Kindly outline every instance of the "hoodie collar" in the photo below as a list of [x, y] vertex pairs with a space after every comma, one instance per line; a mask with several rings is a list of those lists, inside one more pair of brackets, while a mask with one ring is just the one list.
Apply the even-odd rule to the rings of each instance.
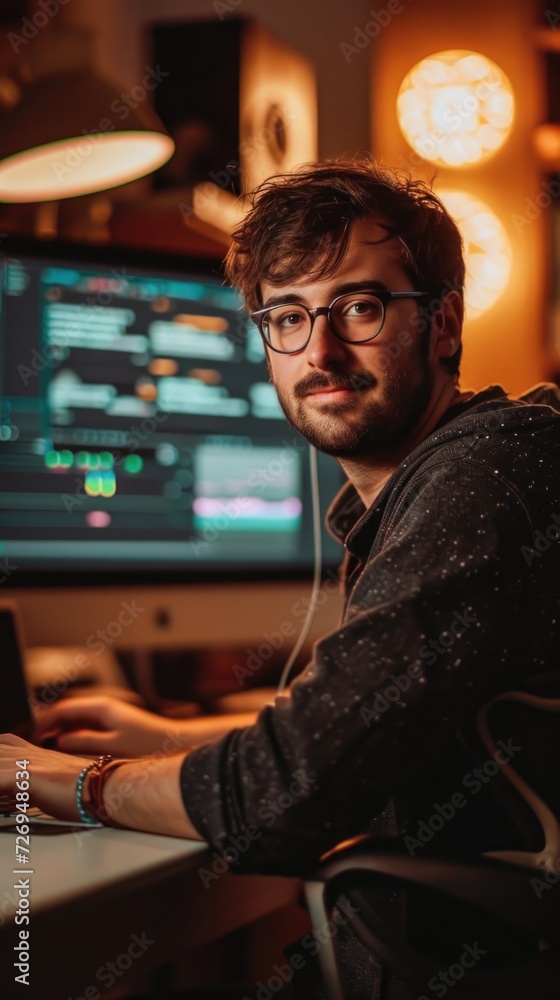
[[[542, 416], [543, 408], [549, 410], [548, 417], [555, 411], [560, 411], [560, 389], [554, 383], [540, 383], [513, 400], [500, 384], [493, 384], [460, 400], [449, 407], [431, 433], [416, 446], [391, 475], [370, 507], [366, 508], [353, 484], [348, 480], [334, 498], [326, 513], [326, 526], [331, 536], [346, 546], [348, 550], [360, 555], [368, 551], [372, 531], [380, 520], [386, 501], [403, 469], [404, 464], [408, 465], [422, 452], [453, 438], [480, 429], [484, 424], [484, 412], [489, 409], [514, 408], [517, 412], [511, 416], [518, 422], [520, 417], [519, 408], [525, 409], [528, 404], [534, 403]], [[461, 431], [448, 425], [461, 417]], [[495, 400], [500, 400], [501, 406], [497, 407]], [[478, 406], [483, 409], [477, 412]]]

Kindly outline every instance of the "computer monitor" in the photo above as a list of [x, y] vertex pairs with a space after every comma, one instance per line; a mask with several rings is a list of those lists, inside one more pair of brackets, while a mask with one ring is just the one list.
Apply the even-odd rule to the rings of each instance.
[[[310, 576], [313, 563], [312, 524], [307, 444], [286, 422], [267, 374], [261, 339], [234, 290], [224, 284], [219, 262], [141, 253], [123, 249], [6, 238], [1, 245], [1, 273], [0, 555], [11, 588], [106, 587], [296, 580]], [[323, 512], [342, 482], [341, 469], [333, 459], [318, 455]], [[341, 547], [324, 531], [323, 564], [326, 570], [340, 562]]]

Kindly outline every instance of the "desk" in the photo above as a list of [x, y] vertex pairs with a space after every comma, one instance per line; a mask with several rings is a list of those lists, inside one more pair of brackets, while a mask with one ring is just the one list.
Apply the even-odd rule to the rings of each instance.
[[[29, 987], [14, 982], [13, 949], [19, 928], [14, 924], [17, 896], [13, 886], [20, 876], [11, 872], [24, 867], [15, 863], [15, 832], [0, 828], [0, 941], [2, 998], [24, 997], [30, 1000], [101, 1000], [116, 985], [145, 976], [183, 951], [197, 948], [289, 903], [296, 897], [301, 883], [296, 879], [223, 873], [206, 887], [198, 871], [214, 862], [207, 844], [170, 837], [106, 828], [52, 835], [32, 834], [30, 862], [30, 923], [21, 927], [29, 930], [30, 966]], [[120, 975], [112, 973], [108, 963], [115, 963]]]

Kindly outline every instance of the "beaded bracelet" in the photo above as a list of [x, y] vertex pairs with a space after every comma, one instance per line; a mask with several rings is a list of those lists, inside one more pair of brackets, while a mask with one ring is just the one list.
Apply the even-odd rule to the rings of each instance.
[[91, 825], [98, 825], [99, 820], [91, 815], [86, 811], [83, 799], [83, 792], [84, 782], [87, 774], [95, 770], [99, 770], [107, 763], [113, 759], [111, 755], [105, 755], [98, 758], [93, 762], [85, 766], [80, 773], [77, 779], [76, 786], [76, 801], [81, 820], [86, 824]]
[[127, 761], [126, 759], [119, 759], [115, 760], [110, 756], [103, 759], [104, 761], [100, 767], [92, 771], [89, 781], [88, 789], [89, 793], [89, 801], [83, 805], [91, 818], [90, 822], [100, 822], [104, 825], [123, 829], [127, 828], [117, 821], [110, 817], [103, 803], [103, 790], [108, 777], [114, 770]]

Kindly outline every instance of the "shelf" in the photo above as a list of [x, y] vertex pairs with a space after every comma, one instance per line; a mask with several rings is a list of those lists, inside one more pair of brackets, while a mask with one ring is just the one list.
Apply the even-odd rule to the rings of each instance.
[[[149, 195], [141, 199], [113, 201], [110, 216], [99, 233], [82, 235], [82, 239], [88, 242], [109, 243], [122, 246], [143, 248], [157, 251], [203, 257], [214, 260], [223, 258], [230, 244], [230, 234], [203, 220], [189, 207], [190, 202], [186, 199], [182, 202], [181, 191], [166, 198], [156, 195]], [[40, 206], [36, 203], [4, 204], [0, 205], [0, 232], [21, 235], [38, 235], [37, 219]], [[72, 240], [78, 238], [64, 228], [65, 216], [61, 216], [58, 237]], [[48, 234], [51, 238], [57, 234], [55, 221], [53, 231]]]
[[[155, 250], [216, 258], [224, 257], [230, 242], [229, 234], [204, 221], [193, 211], [178, 199], [163, 200], [156, 196], [142, 201], [128, 201], [114, 202], [112, 215], [108, 224], [111, 244], [131, 245]], [[184, 211], [179, 210], [182, 203], [185, 207]]]

